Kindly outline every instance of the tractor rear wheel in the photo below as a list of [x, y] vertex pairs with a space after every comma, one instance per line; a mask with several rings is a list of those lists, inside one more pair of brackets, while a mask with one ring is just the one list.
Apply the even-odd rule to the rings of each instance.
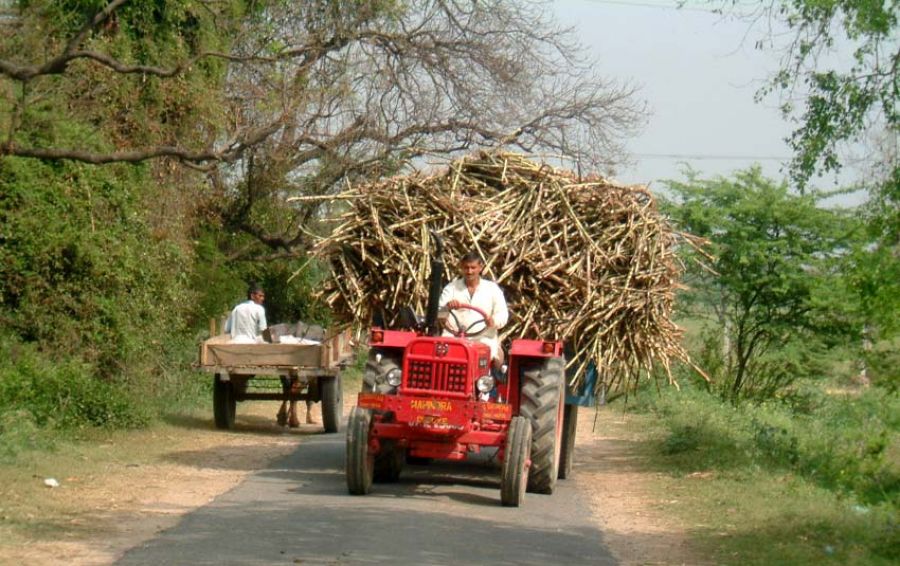
[[511, 421], [508, 430], [501, 473], [501, 502], [503, 506], [518, 507], [523, 503], [529, 476], [529, 460], [531, 455], [532, 439], [532, 427], [526, 418], [517, 415]]
[[319, 383], [321, 390], [321, 397], [323, 424], [326, 433], [332, 433], [341, 431], [343, 405], [341, 379], [339, 375], [332, 377], [321, 377]]
[[385, 441], [379, 454], [375, 457], [374, 468], [374, 481], [382, 483], [393, 483], [398, 481], [405, 462], [405, 455], [404, 451], [396, 447], [392, 441]]
[[558, 476], [559, 479], [566, 479], [571, 477], [574, 458], [575, 440], [577, 425], [578, 405], [565, 405], [564, 412], [563, 427]]
[[236, 410], [236, 399], [234, 391], [234, 386], [232, 382], [222, 380], [220, 374], [215, 374], [213, 388], [213, 407], [215, 426], [219, 429], [230, 430], [234, 429]]
[[562, 412], [565, 382], [563, 357], [546, 358], [541, 364], [527, 367], [522, 371], [522, 381], [520, 414], [530, 421], [533, 431], [531, 454], [532, 464], [528, 480], [528, 492], [548, 494], [553, 493], [558, 475], [561, 445], [562, 427]]
[[371, 410], [354, 407], [349, 415], [346, 445], [346, 476], [349, 493], [355, 495], [364, 495], [370, 493], [373, 480], [374, 466], [374, 455], [370, 453], [368, 444], [372, 418]]

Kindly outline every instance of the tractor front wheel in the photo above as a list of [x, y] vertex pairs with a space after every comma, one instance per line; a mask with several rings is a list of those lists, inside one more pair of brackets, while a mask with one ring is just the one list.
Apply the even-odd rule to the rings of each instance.
[[503, 506], [518, 507], [523, 503], [528, 482], [532, 442], [532, 426], [525, 417], [517, 416], [510, 421], [504, 452], [504, 457], [501, 474], [501, 502]]
[[370, 453], [368, 444], [372, 418], [370, 410], [354, 407], [349, 416], [347, 433], [346, 450], [346, 476], [349, 493], [355, 495], [364, 495], [370, 493], [373, 480], [374, 466], [374, 455]]
[[334, 377], [324, 377], [320, 378], [319, 385], [321, 389], [321, 397], [323, 424], [326, 433], [332, 433], [341, 431], [343, 405], [341, 379], [339, 375]]
[[522, 371], [522, 381], [520, 414], [529, 420], [533, 430], [531, 454], [532, 464], [529, 476], [528, 491], [535, 493], [551, 494], [554, 490], [558, 474], [561, 446], [562, 426], [562, 412], [565, 382], [564, 371], [565, 361], [560, 357], [544, 359], [541, 364], [528, 366]]
[[219, 374], [215, 374], [213, 388], [213, 405], [214, 419], [216, 428], [226, 430], [232, 430], [235, 424], [236, 406], [236, 398], [234, 390], [234, 386], [232, 382], [222, 380]]

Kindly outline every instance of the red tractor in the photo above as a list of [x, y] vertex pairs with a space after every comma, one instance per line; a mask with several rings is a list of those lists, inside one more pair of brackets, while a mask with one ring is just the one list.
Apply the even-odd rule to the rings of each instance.
[[[431, 261], [431, 279], [427, 314], [424, 320], [408, 315], [401, 329], [372, 328], [369, 335], [370, 353], [358, 402], [350, 414], [347, 432], [346, 474], [349, 493], [359, 495], [370, 493], [373, 481], [396, 482], [407, 459], [420, 461], [431, 459], [462, 460], [485, 449], [497, 449], [501, 464], [501, 503], [506, 506], [519, 506], [526, 492], [553, 493], [557, 478], [566, 476], [571, 454], [561, 454], [562, 450], [571, 451], [574, 438], [562, 438], [566, 382], [562, 342], [556, 341], [513, 339], [504, 376], [491, 371], [489, 347], [466, 337], [480, 321], [452, 337], [441, 336], [438, 321], [438, 298], [442, 287], [443, 265], [439, 258]], [[485, 316], [478, 308], [467, 307]]]

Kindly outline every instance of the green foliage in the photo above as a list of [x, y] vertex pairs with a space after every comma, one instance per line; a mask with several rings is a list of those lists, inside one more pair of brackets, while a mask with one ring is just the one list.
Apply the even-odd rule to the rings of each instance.
[[[222, 117], [224, 103], [217, 88], [224, 78], [225, 66], [221, 60], [206, 58], [191, 66], [192, 73], [166, 78], [142, 74], [119, 74], [93, 62], [78, 59], [69, 64], [68, 76], [49, 76], [22, 87], [0, 76], [0, 87], [9, 82], [10, 88], [0, 88], [0, 104], [20, 115], [12, 128], [14, 141], [30, 146], [75, 148], [105, 151], [143, 145], [180, 143], [187, 146], [203, 143], [208, 136], [211, 119]], [[124, 63], [173, 68], [199, 51], [224, 49], [231, 40], [228, 22], [234, 24], [237, 20], [222, 16], [241, 14], [240, 2], [218, 3], [214, 11], [188, 0], [130, 2], [119, 8], [102, 28], [88, 37], [83, 49], [106, 53]], [[106, 2], [72, 0], [64, 2], [31, 1], [21, 3], [19, 33], [0, 41], [0, 56], [22, 63], [34, 63], [34, 54], [58, 51]], [[82, 136], [66, 135], [74, 133], [74, 127], [82, 130]]]
[[900, 348], [895, 337], [894, 342], [882, 342], [876, 345], [870, 350], [864, 353], [866, 363], [868, 367], [872, 383], [882, 386], [887, 390], [895, 393], [900, 392]]
[[[878, 2], [854, 0], [784, 0], [758, 8], [789, 27], [794, 38], [787, 53], [781, 70], [760, 93], [761, 97], [772, 91], [789, 91], [793, 96], [799, 84], [807, 94], [803, 100], [804, 108], [797, 128], [789, 140], [795, 152], [791, 170], [793, 179], [803, 188], [815, 172], [839, 169], [841, 162], [837, 150], [842, 142], [859, 140], [873, 123], [880, 124], [895, 136], [900, 125], [897, 106], [900, 63], [900, 47], [897, 42], [900, 2], [893, 0]], [[852, 50], [852, 61], [845, 68], [823, 56], [831, 49], [845, 44]], [[793, 102], [787, 102], [783, 107], [786, 117], [794, 113]]]
[[13, 462], [21, 452], [37, 449], [49, 449], [54, 445], [45, 437], [37, 424], [31, 411], [22, 409], [14, 409], [6, 410], [0, 409], [0, 462]]
[[96, 168], [72, 163], [48, 165], [6, 157], [0, 164], [0, 298], [5, 308], [4, 325], [29, 341], [39, 342], [46, 352], [82, 358], [104, 376], [110, 377], [138, 369], [148, 356], [161, 353], [184, 328], [178, 312], [164, 307], [187, 300], [184, 253], [165, 241], [156, 241], [140, 213], [139, 185], [142, 181], [141, 167]]
[[327, 307], [313, 297], [313, 291], [320, 280], [328, 274], [325, 268], [316, 264], [309, 264], [297, 273], [298, 262], [273, 262], [262, 265], [257, 265], [251, 275], [265, 287], [267, 293], [265, 305], [268, 319], [271, 323], [285, 322], [290, 323], [300, 320], [310, 323], [318, 323], [327, 325], [330, 321], [330, 314]]
[[875, 389], [852, 396], [827, 396], [817, 389], [813, 395], [809, 390], [799, 412], [796, 398], [789, 402], [772, 401], [757, 405], [731, 405], [701, 392], [689, 390], [681, 394], [669, 392], [632, 401], [646, 407], [661, 418], [668, 432], [659, 440], [658, 451], [683, 473], [712, 469], [738, 473], [742, 470], [760, 468], [795, 473], [829, 490], [852, 496], [862, 504], [900, 506], [900, 419], [900, 397]]
[[[669, 182], [669, 188], [676, 196], [676, 201], [666, 205], [667, 212], [680, 227], [692, 234], [709, 240], [709, 258], [695, 254], [688, 262], [691, 290], [686, 298], [702, 313], [713, 313], [718, 327], [708, 333], [700, 354], [716, 375], [720, 393], [733, 400], [743, 397], [768, 398], [804, 372], [804, 363], [810, 359], [810, 346], [827, 339], [838, 340], [859, 330], [853, 302], [835, 293], [842, 274], [838, 264], [857, 227], [851, 217], [841, 212], [820, 208], [814, 195], [794, 196], [786, 188], [762, 177], [758, 167], [738, 174], [732, 179], [699, 180], [690, 174], [686, 182]], [[716, 342], [712, 337], [725, 335], [726, 342]]]
[[148, 421], [147, 409], [130, 397], [129, 390], [124, 386], [102, 380], [95, 379], [91, 367], [80, 360], [72, 358], [49, 362], [33, 344], [25, 344], [5, 334], [0, 339], [0, 418], [3, 422], [4, 442], [10, 442], [7, 446], [15, 445], [6, 435], [32, 437], [34, 427], [69, 429], [88, 427], [106, 427], [115, 428], [141, 426]]
[[198, 291], [198, 298], [190, 315], [195, 327], [201, 327], [208, 318], [218, 319], [230, 312], [234, 305], [245, 300], [248, 285], [252, 282], [260, 284], [266, 291], [265, 307], [269, 324], [294, 323], [300, 320], [311, 323], [329, 324], [328, 308], [312, 296], [315, 287], [327, 273], [326, 269], [315, 262], [301, 262], [296, 260], [232, 262], [227, 259], [222, 249], [229, 249], [234, 243], [227, 234], [215, 229], [205, 229], [195, 245], [196, 261], [191, 286]]
[[900, 330], [900, 322], [897, 315], [900, 310], [900, 239], [893, 245], [886, 239], [873, 239], [854, 247], [849, 257], [846, 275], [846, 292], [851, 293], [859, 303], [859, 314], [861, 319], [877, 329], [879, 337], [888, 338], [896, 335]]
[[199, 292], [190, 314], [194, 327], [202, 327], [209, 318], [217, 319], [229, 312], [236, 302], [245, 296], [247, 286], [237, 266], [227, 260], [220, 248], [220, 241], [223, 236], [220, 230], [209, 229], [202, 232], [196, 241], [195, 250], [196, 257], [190, 285]]

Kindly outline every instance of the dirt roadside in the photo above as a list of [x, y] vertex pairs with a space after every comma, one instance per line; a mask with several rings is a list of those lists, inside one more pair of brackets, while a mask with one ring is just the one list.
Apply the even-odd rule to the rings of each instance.
[[[115, 443], [126, 443], [131, 449], [109, 449], [110, 457], [105, 459], [102, 446], [94, 453], [79, 456], [84, 465], [74, 465], [63, 456], [45, 465], [71, 466], [69, 470], [56, 470], [57, 488], [43, 487], [52, 470], [38, 464], [20, 474], [18, 482], [27, 482], [27, 487], [6, 484], [0, 487], [0, 564], [111, 564], [126, 551], [176, 524], [182, 516], [238, 485], [245, 477], [270, 460], [286, 455], [308, 436], [321, 433], [321, 425], [304, 425], [297, 429], [284, 429], [274, 424], [274, 403], [247, 403], [239, 408], [240, 434], [216, 431], [208, 418], [188, 418], [153, 431], [135, 431], [117, 436]], [[602, 410], [595, 424], [593, 411], [582, 410], [577, 438], [575, 473], [581, 484], [589, 486], [594, 521], [604, 534], [604, 540], [622, 564], [695, 564], [690, 555], [685, 531], [666, 517], [652, 493], [652, 475], [639, 469], [639, 457], [627, 427], [627, 415]], [[322, 421], [317, 406], [312, 413], [318, 423]], [[344, 397], [349, 406], [355, 396]]]

